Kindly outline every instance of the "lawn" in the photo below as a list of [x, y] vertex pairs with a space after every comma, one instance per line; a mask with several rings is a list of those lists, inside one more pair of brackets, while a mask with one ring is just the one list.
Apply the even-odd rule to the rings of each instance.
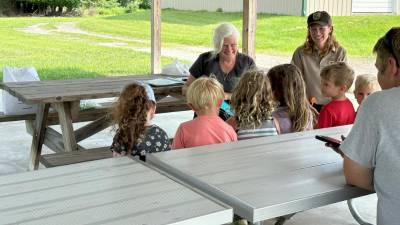
[[[150, 11], [139, 11], [132, 14], [102, 17], [84, 17], [80, 18], [66, 17], [62, 18], [46, 17], [30, 17], [0, 18], [0, 66], [32, 66], [36, 67], [42, 79], [63, 79], [83, 77], [122, 75], [135, 74], [146, 74], [150, 72], [150, 54], [134, 50], [137, 48], [150, 48]], [[241, 29], [241, 13], [200, 12], [188, 11], [162, 10], [162, 46], [172, 48], [177, 45], [200, 46], [207, 47], [211, 46], [212, 32], [218, 23], [225, 21], [231, 22]], [[400, 25], [400, 16], [353, 16], [351, 17], [333, 17], [334, 29], [338, 40], [348, 51], [350, 57], [371, 56], [371, 50], [378, 37], [382, 36], [390, 27]], [[306, 31], [306, 17], [259, 14], [257, 19], [256, 50], [261, 53], [270, 54], [291, 55], [295, 48], [304, 42]], [[101, 34], [105, 34], [138, 40], [126, 41], [127, 45], [122, 47], [109, 47], [100, 45], [99, 43], [116, 43], [121, 41], [102, 37], [88, 36], [83, 34], [63, 33], [39, 34], [22, 32], [21, 29], [35, 24], [44, 23], [42, 29], [54, 30], [60, 22], [75, 22], [77, 27], [85, 31]], [[173, 58], [163, 57], [161, 61], [164, 65], [171, 62]]]

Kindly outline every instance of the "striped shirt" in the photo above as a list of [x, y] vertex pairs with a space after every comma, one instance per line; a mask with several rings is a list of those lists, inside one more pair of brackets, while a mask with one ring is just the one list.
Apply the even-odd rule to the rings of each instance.
[[276, 128], [272, 120], [267, 120], [263, 122], [259, 128], [251, 129], [239, 129], [238, 132], [237, 130], [238, 140], [242, 140], [247, 139], [261, 137], [278, 135]]

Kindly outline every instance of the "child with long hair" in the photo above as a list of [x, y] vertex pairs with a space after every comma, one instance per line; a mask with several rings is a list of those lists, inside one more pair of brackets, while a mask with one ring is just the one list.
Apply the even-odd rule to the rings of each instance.
[[133, 156], [138, 156], [141, 160], [145, 161], [145, 155], [148, 153], [160, 152], [170, 150], [169, 141], [167, 134], [163, 129], [155, 125], [151, 125], [150, 122], [154, 116], [156, 109], [156, 102], [153, 90], [149, 85], [142, 83], [131, 83], [124, 88], [113, 108], [112, 114], [114, 125], [114, 129], [116, 133], [113, 139], [113, 142], [110, 148], [113, 152], [113, 157], [123, 156], [129, 154]]
[[267, 136], [277, 135], [277, 131], [272, 120], [273, 102], [271, 87], [268, 79], [262, 71], [249, 71], [242, 75], [232, 94], [231, 103], [235, 115], [227, 121], [233, 128], [237, 130], [238, 140]]
[[277, 105], [275, 110], [272, 115], [279, 134], [309, 130], [313, 130], [314, 123], [316, 123], [316, 112], [307, 99], [305, 83], [302, 76], [301, 72], [297, 66], [290, 64], [282, 64], [272, 68], [268, 71], [267, 75], [270, 80], [275, 101]]

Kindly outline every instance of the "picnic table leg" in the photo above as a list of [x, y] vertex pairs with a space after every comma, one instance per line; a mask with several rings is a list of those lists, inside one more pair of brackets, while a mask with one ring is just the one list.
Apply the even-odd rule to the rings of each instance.
[[46, 130], [46, 123], [50, 105], [48, 104], [39, 104], [38, 107], [36, 115], [35, 124], [35, 128], [34, 133], [32, 137], [32, 142], [30, 155], [29, 170], [37, 170], [39, 165], [39, 161]]
[[58, 103], [53, 103], [52, 106], [57, 110], [59, 118], [60, 125], [61, 127], [64, 144], [64, 148], [65, 152], [68, 152], [77, 150], [77, 145], [73, 127], [71, 112], [71, 102], [56, 102]]
[[364, 220], [360, 215], [358, 211], [354, 205], [353, 199], [349, 199], [348, 201], [347, 199], [347, 204], [349, 208], [351, 214], [356, 221], [361, 225], [373, 225], [369, 223]]

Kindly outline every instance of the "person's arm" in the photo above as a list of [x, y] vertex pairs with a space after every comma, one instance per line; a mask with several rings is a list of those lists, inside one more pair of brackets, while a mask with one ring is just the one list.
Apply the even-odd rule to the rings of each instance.
[[342, 61], [347, 63], [348, 62], [347, 58], [347, 54], [346, 50], [342, 47], [342, 51], [338, 59], [338, 61]]
[[325, 108], [326, 107], [322, 108], [321, 112], [320, 112], [317, 124], [317, 129], [324, 128], [332, 127], [333, 123], [332, 118], [333, 118], [330, 112]]
[[194, 77], [194, 76], [190, 74], [188, 77], [188, 78], [185, 84], [182, 88], [182, 95], [185, 96], [186, 96], [186, 93], [188, 88], [191, 84], [192, 83], [193, 83], [195, 79], [196, 81], [196, 77]]
[[232, 117], [225, 121], [225, 122], [231, 126], [236, 132], [237, 129], [237, 125], [236, 120], [234, 116], [232, 116]]
[[292, 56], [291, 63], [291, 64], [296, 65], [303, 73], [303, 69], [301, 61], [301, 55], [300, 53], [301, 49], [299, 48], [297, 49], [296, 49]]
[[177, 130], [174, 138], [173, 141], [171, 148], [173, 150], [184, 148], [185, 148], [183, 140], [183, 134], [182, 130], [181, 125], [180, 125]]
[[276, 117], [272, 116], [273, 118], [273, 122], [277, 131], [278, 135], [282, 134], [281, 133], [281, 129], [279, 121], [280, 120]]
[[346, 181], [347, 184], [353, 185], [367, 190], [374, 191], [373, 182], [373, 172], [371, 168], [368, 168], [363, 166], [352, 160], [345, 155], [344, 156], [343, 168]]

